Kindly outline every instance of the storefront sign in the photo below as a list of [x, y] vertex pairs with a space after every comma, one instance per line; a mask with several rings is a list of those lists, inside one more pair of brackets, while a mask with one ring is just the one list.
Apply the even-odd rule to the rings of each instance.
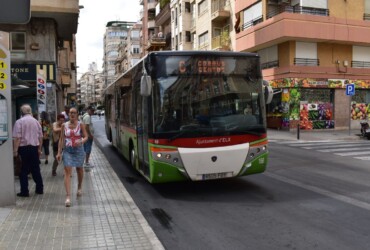
[[322, 79], [300, 78], [283, 78], [281, 79], [277, 79], [269, 81], [270, 86], [274, 88], [345, 88], [349, 84], [354, 84], [356, 89], [370, 89], [370, 80], [357, 80], [335, 79]]
[[45, 76], [47, 81], [52, 81], [50, 82], [56, 81], [56, 77], [55, 64], [11, 64], [11, 74], [16, 76], [18, 78], [25, 81], [33, 81], [36, 79], [37, 75], [37, 69], [41, 69], [42, 70], [46, 73]]

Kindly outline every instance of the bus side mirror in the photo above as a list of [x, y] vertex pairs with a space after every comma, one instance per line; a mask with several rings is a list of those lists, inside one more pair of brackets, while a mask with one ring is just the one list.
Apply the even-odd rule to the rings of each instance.
[[272, 87], [268, 85], [268, 82], [264, 80], [263, 82], [265, 102], [267, 104], [271, 103], [274, 93]]
[[140, 94], [143, 96], [150, 96], [151, 94], [151, 88], [152, 86], [151, 81], [151, 77], [145, 74], [141, 77]]

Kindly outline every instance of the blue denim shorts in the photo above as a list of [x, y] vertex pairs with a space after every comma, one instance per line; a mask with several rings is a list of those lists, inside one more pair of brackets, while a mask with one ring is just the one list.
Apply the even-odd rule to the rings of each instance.
[[83, 147], [84, 145], [84, 149], [85, 153], [90, 154], [92, 149], [93, 139], [88, 138], [88, 140], [84, 143]]

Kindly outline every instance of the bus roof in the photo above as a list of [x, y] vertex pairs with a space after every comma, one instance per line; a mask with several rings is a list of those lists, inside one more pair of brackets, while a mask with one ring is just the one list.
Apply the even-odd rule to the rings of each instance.
[[243, 52], [223, 51], [153, 51], [148, 54], [148, 56], [154, 55], [155, 56], [159, 55], [160, 56], [201, 56], [205, 55], [212, 56], [242, 56], [259, 57], [257, 53]]

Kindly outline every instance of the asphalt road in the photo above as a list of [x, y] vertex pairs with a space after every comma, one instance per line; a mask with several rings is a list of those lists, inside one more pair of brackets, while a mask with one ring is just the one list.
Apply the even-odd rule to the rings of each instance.
[[307, 149], [300, 147], [270, 143], [269, 169], [263, 174], [239, 178], [204, 182], [193, 182], [151, 185], [129, 166], [128, 162], [120, 156], [107, 140], [104, 133], [104, 119], [95, 118], [94, 122], [96, 142], [103, 152], [152, 228], [167, 249], [323, 249], [370, 249], [370, 162]]

